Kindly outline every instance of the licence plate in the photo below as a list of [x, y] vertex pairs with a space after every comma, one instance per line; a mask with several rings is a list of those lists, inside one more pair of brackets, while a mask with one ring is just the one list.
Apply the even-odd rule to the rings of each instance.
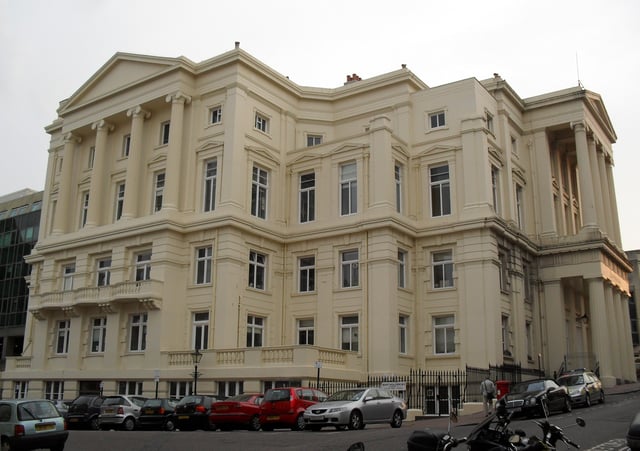
[[280, 418], [280, 417], [276, 415], [274, 416], [267, 416], [267, 420], [270, 421], [279, 420]]
[[187, 415], [182, 415], [178, 417], [178, 419], [183, 420], [189, 419], [189, 416]]
[[55, 423], [40, 423], [35, 425], [35, 428], [37, 432], [43, 431], [47, 431], [54, 430], [55, 428]]
[[221, 411], [223, 410], [227, 410], [230, 408], [227, 406], [218, 406], [214, 409]]
[[77, 422], [80, 420], [77, 418], [72, 418], [68, 420], [71, 422]]
[[104, 411], [105, 414], [113, 414], [115, 411], [115, 409], [111, 408], [105, 408]]
[[147, 414], [153, 414], [153, 409], [145, 409], [144, 413]]

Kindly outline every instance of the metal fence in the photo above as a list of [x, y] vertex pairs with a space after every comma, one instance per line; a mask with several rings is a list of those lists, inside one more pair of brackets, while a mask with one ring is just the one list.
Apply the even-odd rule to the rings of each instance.
[[514, 383], [539, 377], [541, 373], [537, 370], [525, 369], [518, 365], [503, 365], [501, 366], [491, 366], [487, 369], [468, 367], [464, 370], [437, 371], [417, 370], [411, 370], [408, 375], [390, 376], [369, 376], [366, 381], [325, 380], [327, 379], [305, 381], [308, 386], [315, 387], [329, 394], [345, 389], [367, 386], [385, 386], [399, 396], [405, 399], [410, 409], [420, 409], [424, 415], [448, 415], [451, 408], [462, 409], [465, 402], [481, 402], [480, 383], [488, 376], [493, 380], [505, 380]]

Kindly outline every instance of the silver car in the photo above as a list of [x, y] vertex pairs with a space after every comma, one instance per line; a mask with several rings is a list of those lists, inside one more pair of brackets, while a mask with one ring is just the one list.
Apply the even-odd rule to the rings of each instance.
[[106, 397], [101, 406], [101, 412], [98, 418], [100, 429], [109, 429], [117, 427], [130, 431], [136, 427], [141, 411], [142, 406], [146, 400], [146, 397], [136, 396], [117, 395]]
[[52, 402], [48, 400], [34, 400], [21, 399], [17, 400], [0, 400], [0, 420], [1, 450], [9, 449], [32, 450], [44, 448], [54, 451], [63, 451], [68, 435], [64, 420]]
[[336, 392], [324, 401], [308, 407], [305, 411], [303, 416], [307, 429], [318, 431], [325, 426], [333, 426], [337, 429], [344, 429], [345, 426], [352, 430], [364, 428], [367, 423], [388, 423], [394, 428], [399, 428], [406, 417], [407, 406], [404, 400], [395, 396], [386, 389], [372, 387], [351, 389]]

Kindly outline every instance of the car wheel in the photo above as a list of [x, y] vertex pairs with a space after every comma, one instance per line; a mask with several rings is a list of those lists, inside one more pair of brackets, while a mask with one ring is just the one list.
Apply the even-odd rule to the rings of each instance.
[[303, 414], [299, 414], [296, 419], [294, 426], [293, 425], [292, 430], [299, 431], [301, 431], [305, 429], [305, 423], [304, 419]]
[[572, 411], [572, 407], [570, 398], [566, 397], [568, 398], [565, 398], [565, 402], [563, 412], [568, 413], [569, 413]]
[[3, 438], [0, 447], [0, 451], [11, 451], [11, 446], [8, 440]]
[[273, 431], [274, 427], [270, 425], [261, 425], [261, 429], [264, 431], [269, 432]]
[[591, 402], [590, 395], [588, 392], [585, 396], [585, 401], [584, 403], [586, 407], [590, 407], [591, 406]]
[[98, 430], [100, 429], [100, 425], [97, 417], [94, 417], [90, 420], [89, 425], [90, 429], [93, 430]]
[[253, 431], [257, 431], [260, 430], [261, 427], [259, 419], [259, 416], [256, 415], [252, 417], [249, 423], [249, 430]]
[[605, 396], [604, 391], [602, 391], [600, 392], [599, 403], [601, 404], [605, 402]]
[[339, 431], [344, 431], [346, 428], [346, 426], [342, 425], [339, 425], [335, 426], [336, 430]]
[[164, 430], [169, 431], [174, 431], [175, 429], [175, 424], [173, 420], [169, 418], [169, 419], [166, 420], [164, 424]]
[[402, 412], [400, 410], [396, 410], [392, 416], [391, 425], [392, 428], [400, 428], [402, 424], [403, 418]]
[[135, 422], [133, 418], [129, 417], [128, 417], [124, 420], [123, 425], [123, 429], [127, 431], [133, 431], [135, 427]]
[[362, 428], [362, 416], [360, 412], [358, 411], [352, 411], [349, 417], [348, 428], [352, 430], [357, 430]]

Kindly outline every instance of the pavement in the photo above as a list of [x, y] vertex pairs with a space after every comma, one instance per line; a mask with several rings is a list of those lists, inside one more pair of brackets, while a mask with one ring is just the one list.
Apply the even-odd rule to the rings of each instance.
[[[422, 416], [415, 422], [425, 428], [429, 428], [446, 430], [449, 423], [449, 418], [446, 416]], [[619, 384], [613, 387], [605, 388], [605, 393], [607, 396], [612, 395], [617, 395], [637, 392], [640, 391], [640, 382], [635, 382], [633, 383]], [[464, 412], [460, 412], [456, 426], [473, 424], [477, 424], [485, 418], [484, 411], [480, 411], [465, 415]]]

